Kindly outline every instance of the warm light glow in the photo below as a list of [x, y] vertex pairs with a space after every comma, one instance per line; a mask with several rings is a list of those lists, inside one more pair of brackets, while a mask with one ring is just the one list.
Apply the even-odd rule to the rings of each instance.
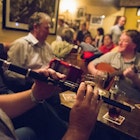
[[101, 18], [104, 19], [105, 17], [105, 15], [102, 15]]
[[65, 11], [72, 13], [74, 13], [76, 10], [76, 6], [77, 8], [75, 0], [62, 0], [60, 1], [60, 5], [59, 9], [60, 13], [67, 12]]

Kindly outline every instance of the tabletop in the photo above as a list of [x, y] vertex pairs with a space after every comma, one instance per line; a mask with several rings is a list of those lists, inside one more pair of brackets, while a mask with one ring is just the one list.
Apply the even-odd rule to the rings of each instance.
[[[115, 130], [115, 131], [120, 133], [129, 137], [133, 140], [139, 140], [140, 138], [140, 109], [136, 108], [138, 107], [132, 106], [135, 108], [130, 112], [128, 112], [124, 110], [121, 110], [121, 114], [119, 114], [125, 118], [125, 119], [121, 125], [118, 125], [111, 122], [103, 118], [103, 117], [108, 111], [108, 104], [104, 103], [103, 103], [100, 109], [98, 116], [97, 121], [106, 126], [107, 126], [112, 129]], [[72, 107], [74, 103], [76, 98], [76, 93], [71, 91], [67, 91], [60, 93], [61, 104], [69, 108], [73, 108]], [[136, 103], [132, 102], [134, 103], [133, 105]]]
[[[136, 102], [135, 101], [131, 102], [131, 101], [129, 102], [133, 105], [134, 109], [133, 108], [131, 112], [124, 111], [126, 110], [121, 110], [121, 116], [123, 116], [125, 118], [122, 124], [120, 125], [115, 124], [103, 118], [103, 117], [108, 111], [108, 104], [104, 103], [102, 105], [100, 111], [98, 115], [97, 122], [98, 122], [102, 125], [106, 126], [111, 129], [116, 131], [118, 133], [122, 134], [126, 136], [128, 136], [127, 139], [132, 140], [140, 140], [140, 106], [139, 109], [135, 106]], [[75, 93], [71, 91], [66, 91], [60, 94], [61, 104], [69, 108], [72, 108], [73, 105], [75, 100], [76, 93]], [[73, 53], [65, 60], [69, 63], [71, 63], [78, 66], [84, 70], [84, 73], [88, 73], [87, 68], [87, 66], [85, 64], [84, 59], [83, 61], [80, 57], [80, 54], [74, 53]], [[65, 97], [64, 94], [68, 94], [72, 95], [72, 96], [73, 97], [67, 96], [69, 97]], [[71, 94], [75, 94], [73, 95]], [[139, 103], [140, 105], [140, 102]]]

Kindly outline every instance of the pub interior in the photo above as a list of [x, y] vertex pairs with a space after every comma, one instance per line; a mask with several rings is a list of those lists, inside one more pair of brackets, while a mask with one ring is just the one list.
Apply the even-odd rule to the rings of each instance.
[[[76, 41], [76, 37], [78, 32], [81, 28], [81, 23], [86, 23], [86, 27], [91, 34], [93, 38], [95, 44], [96, 43], [97, 29], [101, 27], [104, 31], [104, 35], [109, 33], [111, 27], [115, 24], [119, 17], [125, 16], [127, 20], [124, 26], [126, 30], [129, 29], [134, 29], [140, 31], [140, 0], [59, 0], [55, 0], [58, 1], [57, 8], [55, 6], [56, 17], [53, 19], [55, 23], [54, 32], [50, 33], [46, 41], [50, 44], [55, 41], [58, 35], [57, 30], [59, 26], [58, 20], [61, 19], [63, 20], [65, 24], [74, 30], [74, 41], [75, 39], [74, 45], [75, 47], [68, 53], [66, 57], [62, 58], [62, 60], [68, 63], [73, 65], [82, 71], [85, 75], [89, 73], [87, 67], [87, 62], [85, 58], [82, 58], [82, 53], [81, 48]], [[139, 102], [127, 104], [125, 105], [131, 105], [131, 111], [128, 111], [121, 109], [121, 114], [124, 120], [121, 124], [117, 124], [112, 122], [105, 119], [104, 116], [108, 110], [108, 104], [104, 103], [101, 108], [98, 116], [97, 123], [95, 129], [91, 135], [90, 140], [110, 139], [115, 140], [140, 140], [140, 132], [139, 134], [140, 126], [140, 120], [139, 122], [140, 114], [140, 110], [134, 104], [140, 104], [140, 100]], [[4, 27], [4, 16], [6, 16], [4, 13], [4, 8], [9, 7], [8, 2], [8, 0], [0, 0], [0, 43], [5, 43], [9, 44], [18, 38], [26, 35], [28, 31], [17, 29], [16, 26], [12, 29]], [[71, 91], [62, 90], [59, 95], [60, 101], [59, 105], [55, 107], [56, 111], [63, 120], [68, 121], [69, 119], [69, 113], [72, 106], [74, 102], [74, 98], [71, 102], [70, 95], [74, 96], [76, 94]], [[68, 77], [74, 77], [76, 76], [72, 71]], [[65, 94], [69, 94], [69, 99], [65, 99]], [[3, 6], [4, 1], [6, 1], [6, 7]], [[58, 101], [58, 96], [54, 99]], [[52, 103], [52, 100], [48, 101], [48, 102]], [[90, 55], [92, 54], [87, 54]], [[78, 81], [73, 81], [76, 82]]]

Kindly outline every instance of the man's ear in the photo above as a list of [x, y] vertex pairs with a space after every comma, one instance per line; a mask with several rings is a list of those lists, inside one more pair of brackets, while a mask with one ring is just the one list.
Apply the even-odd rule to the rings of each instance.
[[38, 24], [34, 24], [33, 27], [34, 32], [35, 31], [38, 30], [39, 25]]

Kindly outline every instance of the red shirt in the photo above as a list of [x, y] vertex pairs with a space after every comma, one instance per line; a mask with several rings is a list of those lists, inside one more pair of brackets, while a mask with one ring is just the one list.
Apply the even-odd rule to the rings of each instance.
[[107, 48], [107, 46], [103, 45], [99, 47], [99, 51], [104, 54], [110, 51], [115, 47], [117, 47], [113, 44], [112, 43], [111, 47]]

